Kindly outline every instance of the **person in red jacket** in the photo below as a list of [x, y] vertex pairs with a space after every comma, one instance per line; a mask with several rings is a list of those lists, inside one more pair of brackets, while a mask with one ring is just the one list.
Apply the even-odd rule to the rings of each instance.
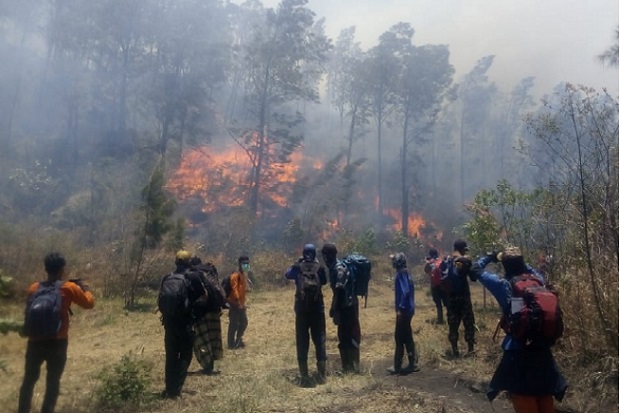
[[[59, 394], [61, 377], [63, 373], [67, 359], [69, 320], [70, 307], [73, 302], [85, 309], [92, 309], [94, 305], [94, 297], [88, 286], [77, 280], [64, 282], [60, 285], [61, 305], [61, 325], [57, 333], [51, 337], [37, 337], [36, 332], [30, 331], [25, 360], [25, 372], [19, 395], [18, 413], [30, 413], [33, 390], [40, 376], [41, 366], [45, 361], [47, 371], [45, 395], [41, 409], [41, 413], [53, 413]], [[66, 261], [62, 255], [54, 252], [44, 257], [44, 264], [47, 277], [46, 281], [33, 283], [28, 290], [27, 294], [29, 298], [35, 294], [42, 287], [55, 284], [64, 278]]]

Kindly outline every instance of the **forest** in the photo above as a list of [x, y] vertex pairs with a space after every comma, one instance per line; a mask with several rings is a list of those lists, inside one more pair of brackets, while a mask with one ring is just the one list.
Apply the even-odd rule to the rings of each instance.
[[[566, 351], [583, 363], [606, 373], [601, 382], [618, 376], [618, 93], [561, 81], [538, 102], [533, 96], [534, 76], [524, 77], [506, 93], [488, 77], [496, 56], [482, 56], [464, 75], [456, 77], [448, 45], [415, 43], [415, 28], [408, 22], [393, 22], [370, 48], [363, 48], [353, 27], [344, 28], [334, 40], [325, 34], [325, 18], [318, 18], [305, 0], [283, 0], [273, 9], [256, 0], [236, 4], [214, 0], [0, 1], [0, 245], [1, 293], [17, 299], [28, 283], [40, 276], [42, 256], [51, 249], [63, 251], [81, 277], [90, 278], [105, 297], [121, 297], [126, 308], [138, 305], [143, 288], [155, 285], [171, 265], [175, 250], [185, 247], [220, 264], [232, 264], [241, 252], [255, 257], [257, 283], [271, 284], [281, 256], [295, 256], [306, 242], [332, 241], [375, 258], [400, 249], [419, 261], [431, 245], [447, 253], [455, 237], [467, 238], [475, 255], [510, 244], [519, 246], [534, 264], [542, 256], [549, 265], [549, 276], [572, 306], [564, 310], [571, 329]], [[610, 44], [602, 45], [598, 64], [618, 71], [618, 30], [611, 27]]]

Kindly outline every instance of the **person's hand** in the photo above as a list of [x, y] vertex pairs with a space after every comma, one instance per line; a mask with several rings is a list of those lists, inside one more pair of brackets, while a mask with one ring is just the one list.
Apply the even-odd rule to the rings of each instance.
[[487, 252], [486, 256], [490, 258], [492, 263], [493, 262], [495, 263], [499, 262], [498, 255], [501, 252], [497, 251], [490, 251], [492, 252]]
[[86, 292], [90, 290], [89, 286], [86, 284], [85, 284], [83, 280], [79, 278], [68, 279], [77, 285], [81, 288], [83, 292]]

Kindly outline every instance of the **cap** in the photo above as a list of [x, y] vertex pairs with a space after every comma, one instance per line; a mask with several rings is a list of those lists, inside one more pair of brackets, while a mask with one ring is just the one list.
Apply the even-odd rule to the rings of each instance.
[[454, 242], [454, 250], [457, 251], [468, 251], [469, 249], [466, 242], [464, 240], [460, 239], [459, 239]]

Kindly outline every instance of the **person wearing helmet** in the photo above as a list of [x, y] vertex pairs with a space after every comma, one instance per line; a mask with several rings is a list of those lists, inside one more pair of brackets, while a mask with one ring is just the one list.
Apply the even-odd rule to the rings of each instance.
[[[171, 273], [164, 276], [162, 280], [158, 302], [159, 309], [162, 314], [161, 320], [165, 331], [164, 341], [165, 347], [165, 390], [160, 395], [164, 398], [180, 398], [181, 393], [193, 355], [193, 329], [192, 306], [200, 299], [205, 297], [206, 293], [199, 274], [191, 269], [191, 262], [192, 254], [186, 250], [179, 250], [175, 256], [175, 270]], [[172, 303], [177, 307], [174, 308], [164, 303]]]
[[360, 355], [361, 329], [359, 319], [359, 302], [354, 290], [354, 283], [347, 265], [337, 258], [338, 251], [336, 245], [332, 243], [325, 243], [321, 250], [322, 257], [329, 273], [329, 280], [333, 295], [332, 302], [329, 314], [337, 326], [338, 345], [342, 367], [342, 373], [355, 373], [359, 372]]
[[327, 283], [326, 270], [318, 263], [315, 244], [306, 244], [303, 249], [302, 257], [289, 267], [285, 274], [286, 279], [295, 281], [295, 302], [294, 306], [295, 316], [296, 349], [300, 378], [300, 386], [305, 387], [312, 385], [308, 372], [308, 356], [310, 337], [314, 344], [319, 378], [319, 382], [324, 382], [326, 374], [326, 362], [327, 358], [326, 347], [326, 331], [324, 301], [321, 287]]
[[238, 349], [246, 347], [243, 338], [248, 325], [248, 321], [246, 303], [249, 280], [248, 275], [251, 269], [249, 257], [241, 255], [238, 259], [238, 269], [230, 275], [230, 293], [227, 299], [229, 306], [229, 324], [227, 340], [229, 349]]
[[[418, 358], [411, 325], [412, 318], [415, 312], [415, 292], [413, 279], [407, 268], [407, 259], [404, 253], [400, 252], [390, 256], [392, 263], [392, 267], [396, 270], [395, 281], [395, 301], [396, 321], [394, 338], [396, 346], [394, 356], [394, 365], [388, 369], [389, 374], [403, 375], [419, 371]], [[405, 349], [407, 353], [409, 363], [407, 367], [403, 368], [402, 363]]]

